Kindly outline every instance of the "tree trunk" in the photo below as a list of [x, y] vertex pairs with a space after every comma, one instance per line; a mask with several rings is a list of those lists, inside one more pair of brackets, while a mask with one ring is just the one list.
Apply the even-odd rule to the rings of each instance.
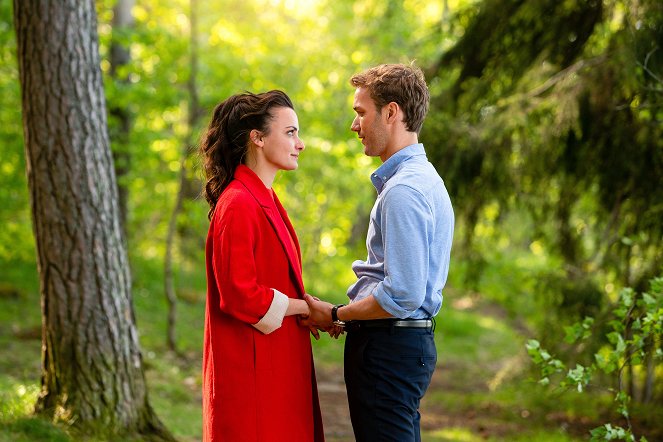
[[42, 388], [35, 411], [62, 423], [98, 433], [143, 434], [155, 440], [174, 440], [163, 427], [149, 404], [131, 297], [131, 283], [126, 251], [121, 238], [117, 191], [108, 135], [98, 44], [95, 4], [92, 0], [14, 0], [14, 20], [17, 38], [27, 168], [36, 243], [42, 307]]
[[[127, 234], [128, 202], [129, 191], [124, 179], [130, 171], [131, 155], [129, 148], [129, 136], [131, 128], [131, 118], [129, 110], [125, 107], [111, 105], [109, 111], [117, 126], [111, 137], [114, 143], [113, 154], [118, 192], [120, 221], [123, 237], [126, 243]], [[110, 74], [114, 81], [121, 83], [127, 83], [127, 78], [120, 73], [121, 67], [126, 65], [131, 61], [129, 49], [118, 40], [117, 36], [133, 26], [134, 19], [131, 12], [135, 2], [134, 0], [118, 0], [114, 7], [112, 24], [113, 32], [113, 39], [110, 50]]]
[[650, 337], [645, 344], [645, 348], [647, 349], [644, 363], [645, 367], [645, 375], [642, 388], [642, 403], [647, 404], [652, 402], [654, 390], [654, 384], [656, 373], [656, 365], [654, 356], [656, 349], [656, 341], [654, 337]]
[[194, 139], [194, 133], [201, 115], [201, 111], [199, 103], [197, 85], [198, 59], [197, 26], [197, 0], [190, 0], [190, 70], [188, 84], [189, 102], [187, 123], [188, 127], [187, 136], [183, 143], [180, 161], [179, 186], [175, 204], [169, 222], [166, 240], [166, 248], [164, 260], [164, 282], [166, 298], [168, 306], [167, 331], [167, 345], [170, 351], [177, 352], [175, 333], [177, 300], [173, 272], [173, 250], [175, 246], [175, 240], [178, 217], [182, 209], [188, 185], [187, 170], [187, 162], [192, 151], [191, 147]]

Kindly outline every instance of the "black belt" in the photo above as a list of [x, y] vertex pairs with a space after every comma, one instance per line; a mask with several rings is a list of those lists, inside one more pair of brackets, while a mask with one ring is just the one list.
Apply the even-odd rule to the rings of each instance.
[[345, 329], [349, 331], [356, 330], [363, 328], [389, 328], [393, 327], [406, 328], [432, 328], [434, 322], [430, 319], [405, 320], [393, 319], [377, 319], [375, 320], [358, 320], [346, 322]]

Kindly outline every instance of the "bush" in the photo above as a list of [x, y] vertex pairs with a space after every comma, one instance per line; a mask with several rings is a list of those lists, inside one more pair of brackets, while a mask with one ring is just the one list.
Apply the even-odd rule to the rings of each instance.
[[[605, 379], [613, 379], [613, 386], [603, 387], [613, 395], [616, 411], [625, 419], [626, 427], [608, 423], [591, 430], [591, 441], [615, 440], [636, 441], [636, 436], [632, 427], [629, 405], [636, 393], [635, 380], [641, 380], [643, 387], [636, 399], [641, 402], [650, 402], [656, 394], [654, 388], [657, 369], [663, 360], [661, 346], [663, 331], [663, 276], [650, 280], [650, 291], [639, 294], [629, 287], [621, 291], [617, 302], [610, 307], [607, 332], [602, 328], [606, 342], [599, 350], [592, 355], [594, 362], [588, 365], [576, 364], [574, 368], [570, 368], [562, 361], [554, 357], [535, 340], [530, 340], [526, 345], [529, 355], [540, 370], [540, 383], [546, 385], [555, 385], [564, 389], [575, 389], [582, 394], [593, 381], [599, 383]], [[586, 317], [583, 321], [565, 328], [568, 342], [580, 346], [584, 340], [592, 338], [595, 326], [593, 317]], [[647, 439], [642, 435], [639, 440], [643, 442]]]

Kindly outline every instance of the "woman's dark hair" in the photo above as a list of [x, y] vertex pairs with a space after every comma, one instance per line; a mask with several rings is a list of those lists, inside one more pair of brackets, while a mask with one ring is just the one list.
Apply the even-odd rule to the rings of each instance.
[[210, 206], [208, 216], [210, 220], [219, 197], [223, 191], [233, 179], [234, 173], [239, 164], [244, 163], [248, 150], [250, 132], [255, 129], [268, 136], [269, 131], [269, 123], [274, 117], [271, 109], [282, 107], [294, 108], [290, 99], [283, 91], [274, 90], [259, 94], [245, 93], [234, 95], [217, 105], [213, 112], [212, 118], [200, 144], [199, 152], [202, 158], [203, 168], [206, 181], [202, 192]]

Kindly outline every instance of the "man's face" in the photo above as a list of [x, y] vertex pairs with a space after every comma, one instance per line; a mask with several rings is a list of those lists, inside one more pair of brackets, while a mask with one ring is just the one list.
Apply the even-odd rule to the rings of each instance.
[[353, 108], [356, 114], [351, 126], [351, 130], [357, 133], [364, 147], [364, 153], [368, 156], [385, 156], [386, 152], [388, 138], [385, 123], [383, 119], [383, 112], [377, 110], [374, 102], [366, 88], [360, 87], [356, 89], [353, 105]]

